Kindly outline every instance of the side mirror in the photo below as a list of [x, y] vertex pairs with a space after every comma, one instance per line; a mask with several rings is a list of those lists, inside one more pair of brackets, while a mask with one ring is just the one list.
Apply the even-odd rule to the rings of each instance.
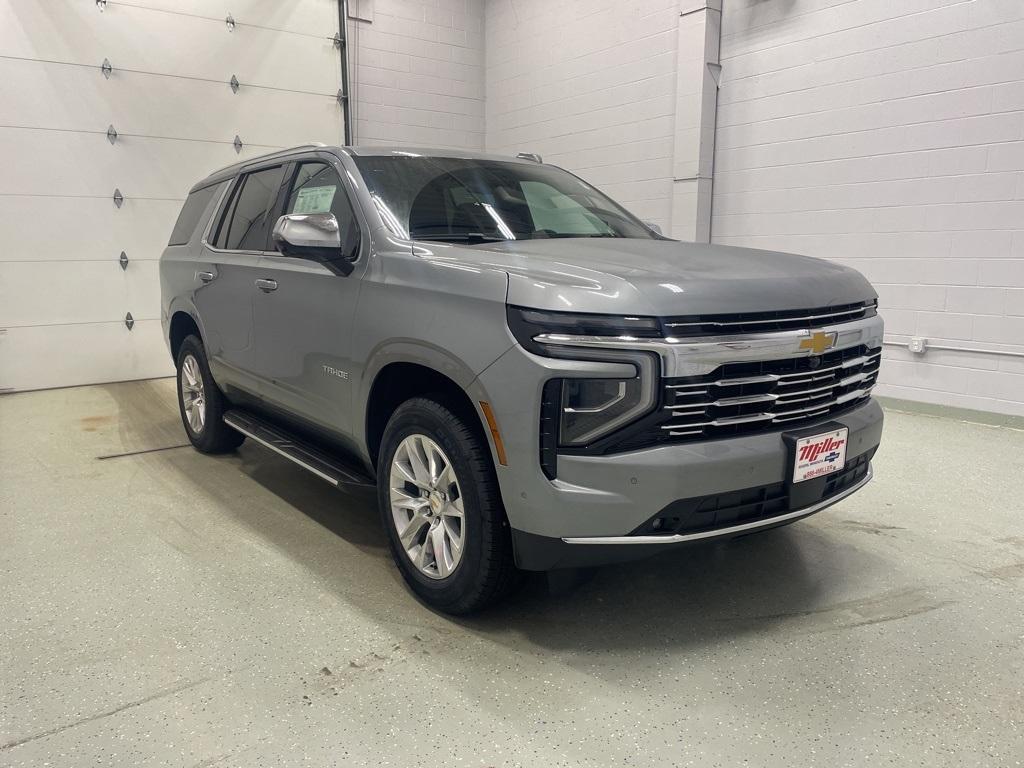
[[290, 214], [281, 216], [276, 223], [272, 232], [272, 240], [275, 247], [282, 255], [310, 259], [320, 261], [332, 261], [343, 258], [339, 227], [336, 217], [331, 213], [314, 213], [312, 214]]
[[645, 220], [641, 222], [647, 227], [647, 228], [653, 232], [658, 235], [664, 235], [659, 225], [652, 221]]

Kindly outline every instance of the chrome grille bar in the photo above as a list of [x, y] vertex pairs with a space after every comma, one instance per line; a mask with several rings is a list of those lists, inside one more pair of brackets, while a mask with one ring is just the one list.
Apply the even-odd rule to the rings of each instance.
[[776, 423], [787, 421], [820, 412], [826, 412], [833, 406], [865, 397], [870, 393], [870, 388], [854, 390], [845, 396], [822, 403], [803, 408], [774, 412], [765, 412], [743, 416], [725, 417], [702, 422], [675, 425], [671, 424], [661, 426], [662, 430], [670, 430], [669, 434], [677, 434], [673, 430], [713, 426], [719, 427], [740, 424], [770, 421]]
[[[727, 434], [740, 434], [735, 430], [754, 431], [775, 424], [789, 424], [826, 415], [835, 410], [865, 400], [870, 394], [877, 380], [881, 348], [859, 347], [824, 359], [825, 365], [801, 370], [785, 370], [785, 364], [766, 362], [767, 372], [758, 373], [749, 366], [731, 369], [735, 375], [729, 376], [729, 365], [720, 369], [719, 378], [703, 377], [702, 381], [668, 383], [665, 387], [667, 401], [663, 409], [672, 415], [659, 429], [670, 437], [714, 437], [717, 430], [728, 429]], [[736, 387], [734, 396], [716, 397], [717, 391]]]
[[[668, 385], [666, 389], [679, 390], [698, 387], [706, 388], [710, 386], [723, 387], [762, 383], [768, 383], [780, 381], [782, 385], [795, 385], [803, 382], [795, 379], [799, 377], [805, 378], [809, 381], [823, 379], [828, 372], [859, 366], [876, 361], [880, 358], [881, 351], [851, 359], [836, 365], [792, 373], [772, 374], [724, 379], [715, 381]], [[679, 394], [690, 394], [687, 392]]]
[[696, 328], [707, 327], [726, 328], [740, 326], [751, 326], [807, 322], [816, 325], [839, 322], [844, 322], [864, 314], [867, 309], [866, 304], [846, 309], [829, 312], [817, 312], [813, 314], [802, 314], [798, 313], [769, 318], [757, 319], [713, 320], [698, 320], [666, 322], [665, 326], [669, 328]]

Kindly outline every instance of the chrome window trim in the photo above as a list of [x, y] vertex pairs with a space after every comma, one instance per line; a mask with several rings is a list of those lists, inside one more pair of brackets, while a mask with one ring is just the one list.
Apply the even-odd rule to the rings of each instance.
[[[288, 163], [315, 162], [323, 162], [334, 169], [347, 196], [360, 231], [360, 256], [362, 256], [363, 243], [367, 241], [368, 224], [363, 217], [362, 205], [357, 204], [354, 192], [346, 182], [345, 176], [353, 178], [336, 154], [328, 151], [320, 151], [325, 145], [317, 143], [271, 153], [248, 160], [234, 166], [238, 168], [234, 175], [214, 183], [226, 185], [219, 198], [213, 214], [207, 224], [202, 237], [201, 244], [213, 253], [261, 256], [282, 256], [278, 250], [255, 250], [221, 249], [210, 244], [208, 238], [213, 225], [224, 213], [223, 207], [226, 197], [242, 175], [248, 174], [275, 167], [286, 167]], [[263, 162], [269, 160], [277, 161], [264, 166]], [[251, 167], [243, 163], [252, 163]]]
[[843, 500], [866, 485], [873, 478], [873, 470], [870, 463], [865, 477], [859, 482], [835, 495], [804, 508], [773, 517], [727, 527], [687, 534], [676, 534], [667, 536], [647, 535], [636, 536], [562, 537], [564, 543], [575, 545], [638, 545], [679, 543], [734, 535], [794, 520], [811, 515]]
[[204, 238], [203, 244], [208, 250], [214, 253], [240, 255], [262, 256], [277, 255], [281, 255], [276, 251], [235, 250], [229, 249], [220, 249], [208, 244]]

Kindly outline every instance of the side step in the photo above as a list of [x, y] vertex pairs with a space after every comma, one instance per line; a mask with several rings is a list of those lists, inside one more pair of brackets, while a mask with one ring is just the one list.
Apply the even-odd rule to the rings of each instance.
[[251, 439], [270, 449], [336, 486], [346, 485], [371, 486], [376, 484], [362, 470], [338, 457], [329, 454], [270, 423], [246, 411], [235, 409], [224, 414], [223, 421], [229, 426]]

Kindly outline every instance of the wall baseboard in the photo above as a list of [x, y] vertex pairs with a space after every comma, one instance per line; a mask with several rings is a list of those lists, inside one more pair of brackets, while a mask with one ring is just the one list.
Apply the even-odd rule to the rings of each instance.
[[1024, 416], [1018, 416], [922, 402], [890, 397], [880, 396], [876, 398], [885, 410], [905, 412], [950, 419], [966, 422], [1024, 430]]

